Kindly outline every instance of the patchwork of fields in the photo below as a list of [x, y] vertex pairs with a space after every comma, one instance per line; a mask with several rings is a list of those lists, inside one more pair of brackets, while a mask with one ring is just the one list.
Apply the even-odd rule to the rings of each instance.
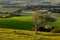
[[[31, 31], [32, 29], [33, 26], [34, 28], [34, 24], [32, 16], [19, 16], [21, 17], [17, 17], [5, 18], [0, 18], [0, 40], [60, 40], [60, 33], [56, 33], [46, 32], [39, 32], [39, 34], [35, 34], [35, 31]], [[55, 15], [57, 19], [56, 22], [53, 23], [53, 27], [54, 26], [58, 28], [60, 28], [60, 14], [52, 14]], [[9, 28], [9, 29], [8, 30], [8, 28]], [[17, 29], [18, 29], [18, 30], [17, 31]]]
[[[14, 17], [10, 17], [10, 18], [0, 18], [0, 40], [60, 40], [60, 33], [52, 33], [52, 32], [42, 32], [40, 31], [39, 34], [35, 34], [35, 31], [32, 31], [33, 26], [34, 27], [34, 21], [32, 16], [18, 16], [16, 17], [15, 15]], [[60, 14], [57, 14], [57, 13], [53, 13], [53, 15], [55, 15], [56, 16], [56, 21], [50, 24], [52, 24], [52, 26], [56, 27], [56, 28], [60, 28]], [[8, 13], [14, 13], [14, 11], [20, 10], [19, 8], [0, 8], [0, 12], [5, 13], [5, 12], [8, 12]], [[34, 13], [34, 11], [33, 12], [29, 10], [23, 10], [22, 13], [24, 15], [24, 14]], [[6, 5], [4, 4], [4, 5], [2, 5], [0, 4], [0, 6], [9, 6], [9, 5]], [[10, 5], [10, 6], [13, 6], [13, 5]], [[14, 6], [17, 6], [17, 5], [14, 5]], [[18, 5], [19, 6], [19, 5]]]

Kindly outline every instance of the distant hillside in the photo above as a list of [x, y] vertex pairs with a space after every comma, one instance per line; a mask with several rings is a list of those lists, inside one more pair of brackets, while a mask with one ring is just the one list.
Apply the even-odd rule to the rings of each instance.
[[39, 2], [40, 1], [45, 1], [43, 0], [0, 0], [0, 3], [9, 3], [13, 2], [17, 1], [15, 2], [20, 1], [31, 1], [35, 2], [35, 1]]
[[0, 4], [15, 4], [26, 3], [37, 2], [38, 4], [39, 1], [43, 1], [41, 0], [0, 0]]
[[18, 4], [23, 2], [24, 3], [30, 3], [28, 2], [32, 3], [30, 2], [34, 3], [33, 2], [41, 4], [40, 3], [40, 1], [51, 2], [55, 4], [56, 3], [60, 3], [60, 0], [56, 1], [58, 0], [0, 0], [0, 4]]

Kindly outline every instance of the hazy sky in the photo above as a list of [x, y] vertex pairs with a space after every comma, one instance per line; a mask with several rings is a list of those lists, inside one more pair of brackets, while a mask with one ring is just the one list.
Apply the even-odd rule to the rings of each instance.
[[60, 0], [53, 0], [56, 2], [60, 2]]

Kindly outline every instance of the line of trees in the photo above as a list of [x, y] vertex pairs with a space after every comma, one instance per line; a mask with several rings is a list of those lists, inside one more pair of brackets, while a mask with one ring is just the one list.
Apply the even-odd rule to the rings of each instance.
[[0, 10], [0, 18], [6, 18], [14, 16], [22, 16], [20, 15], [21, 11], [22, 10], [18, 10], [16, 11], [12, 12], [14, 13], [10, 12], [1, 12]]
[[50, 11], [54, 13], [60, 13], [60, 6], [53, 6], [49, 5], [51, 6], [41, 5], [29, 5], [31, 6], [20, 7], [24, 10], [29, 10], [36, 11], [37, 9], [42, 10], [40, 9], [45, 9]]

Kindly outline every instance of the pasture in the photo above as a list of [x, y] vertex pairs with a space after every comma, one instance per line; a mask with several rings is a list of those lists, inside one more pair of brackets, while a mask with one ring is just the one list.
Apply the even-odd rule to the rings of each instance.
[[[39, 32], [39, 34], [35, 34], [35, 31], [31, 31], [32, 29], [33, 26], [34, 28], [34, 24], [32, 16], [19, 16], [21, 17], [17, 17], [5, 18], [0, 18], [0, 40], [60, 40], [60, 33], [56, 33], [46, 32]], [[60, 21], [59, 17], [60, 19], [60, 14], [52, 14], [55, 15], [57, 19], [56, 22], [52, 23], [54, 27], [55, 26], [56, 28], [60, 28]]]
[[[60, 33], [56, 33], [48, 32], [39, 32], [39, 34], [35, 34], [35, 31], [32, 31], [32, 29], [34, 26], [34, 22], [32, 16], [20, 16], [18, 17], [3, 18], [0, 18], [0, 40], [60, 40]], [[53, 23], [52, 22], [52, 26], [57, 27], [55, 28], [60, 28], [60, 14], [52, 14], [55, 15], [57, 20]], [[18, 10], [18, 8], [0, 8], [0, 11], [3, 12], [9, 12], [10, 13]], [[30, 12], [29, 10], [28, 14]], [[23, 12], [25, 13], [24, 10]], [[3, 6], [3, 5], [2, 4], [2, 6]], [[27, 12], [26, 11], [26, 13], [27, 13]]]
[[[3, 28], [8, 28], [17, 29], [28, 30], [32, 30], [32, 27], [34, 27], [34, 21], [32, 16], [19, 16], [21, 17], [17, 17], [5, 18], [0, 18], [0, 27]], [[58, 16], [56, 14], [56, 21], [52, 23], [53, 25], [54, 26], [58, 28], [60, 28], [60, 15], [59, 17], [60, 13]]]
[[0, 11], [3, 12], [10, 12], [10, 13], [18, 10], [20, 8], [0, 8]]
[[32, 28], [34, 25], [33, 21], [32, 16], [19, 16], [21, 17], [17, 17], [5, 18], [0, 18], [0, 27], [3, 28], [8, 28], [19, 29], [28, 30], [32, 30]]

